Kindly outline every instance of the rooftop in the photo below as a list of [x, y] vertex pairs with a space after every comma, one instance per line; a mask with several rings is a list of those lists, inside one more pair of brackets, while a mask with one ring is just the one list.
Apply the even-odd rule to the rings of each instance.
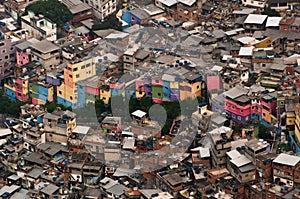
[[268, 16], [266, 15], [253, 14], [249, 14], [244, 22], [246, 24], [262, 24], [264, 23]]
[[258, 151], [267, 147], [271, 145], [267, 142], [261, 141], [254, 139], [252, 140], [251, 140], [245, 143], [245, 146], [249, 148], [254, 151]]
[[295, 166], [298, 162], [299, 164], [300, 158], [300, 157], [292, 155], [289, 155], [287, 154], [282, 153], [278, 155], [273, 161], [273, 163], [274, 163], [290, 166]]
[[238, 157], [229, 161], [231, 162], [231, 163], [238, 167], [241, 167], [250, 163], [251, 163], [251, 159], [250, 161], [246, 156], [242, 155]]
[[53, 51], [59, 50], [59, 47], [54, 44], [51, 42], [47, 40], [44, 40], [31, 44], [31, 48], [35, 49], [41, 52], [42, 53], [49, 53]]

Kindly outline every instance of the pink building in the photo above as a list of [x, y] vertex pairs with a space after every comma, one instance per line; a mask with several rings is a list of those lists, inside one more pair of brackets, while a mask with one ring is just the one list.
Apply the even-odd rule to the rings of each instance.
[[28, 99], [28, 80], [26, 80], [21, 78], [17, 78], [16, 83], [15, 81], [16, 94], [16, 98], [21, 101], [27, 101]]
[[152, 77], [152, 86], [163, 86], [163, 82], [161, 78], [154, 77], [153, 79]]
[[30, 48], [29, 48], [31, 44], [38, 42], [38, 40], [34, 38], [33, 38], [16, 45], [16, 58], [17, 64], [21, 66], [22, 65], [28, 64], [30, 61]]
[[226, 96], [224, 100], [225, 108], [227, 114], [231, 120], [237, 123], [242, 123], [250, 121], [251, 117], [251, 100], [247, 94], [248, 92], [247, 90], [241, 87], [238, 86], [231, 89], [225, 93], [225, 97]]

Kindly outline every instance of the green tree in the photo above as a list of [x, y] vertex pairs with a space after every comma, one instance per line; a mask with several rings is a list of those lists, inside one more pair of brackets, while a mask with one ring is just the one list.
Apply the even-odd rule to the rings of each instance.
[[153, 104], [152, 100], [151, 98], [146, 96], [145, 94], [141, 99], [140, 102], [140, 109], [143, 111], [148, 113], [149, 111], [149, 110]]
[[167, 120], [162, 129], [161, 132], [162, 135], [166, 135], [170, 133], [170, 128], [172, 127], [173, 121], [174, 120], [168, 119]]
[[162, 106], [164, 107], [167, 113], [168, 119], [172, 119], [173, 120], [177, 118], [179, 115], [180, 117], [181, 112], [181, 108], [179, 102], [163, 102]]
[[135, 98], [133, 97], [135, 96], [131, 96], [130, 100], [129, 101], [129, 112], [131, 113], [135, 111], [136, 110], [140, 109], [140, 105], [137, 99]]
[[24, 105], [25, 103], [26, 102], [16, 101], [10, 101], [10, 99], [6, 96], [5, 96], [3, 92], [0, 92], [0, 114], [4, 114], [15, 117], [18, 117], [21, 111], [20, 107]]
[[25, 10], [24, 15], [27, 15], [29, 10], [30, 11], [34, 12], [37, 16], [37, 14], [41, 14], [48, 18], [54, 22], [59, 26], [63, 26], [63, 24], [73, 19], [73, 15], [66, 5], [57, 0], [45, 0], [41, 1], [38, 1], [27, 6]]
[[271, 132], [272, 129], [267, 127], [262, 124], [259, 124], [258, 126], [259, 130], [258, 137], [261, 139], [270, 140], [274, 139], [273, 138], [270, 132]]
[[57, 107], [60, 107], [62, 111], [68, 110], [72, 111], [72, 108], [70, 107], [65, 107], [64, 105], [60, 104], [58, 104], [55, 102], [54, 101], [52, 102], [47, 101], [45, 105], [43, 105], [47, 110], [47, 112], [51, 112], [50, 113], [57, 109]]
[[116, 13], [112, 13], [112, 14], [108, 16], [101, 22], [95, 23], [92, 28], [92, 30], [100, 30], [111, 29], [115, 29], [121, 31], [122, 29], [122, 24], [116, 16]]
[[107, 111], [107, 107], [105, 107], [105, 105], [104, 101], [100, 99], [96, 99], [94, 107], [96, 111], [96, 114], [98, 117], [103, 113]]
[[274, 16], [278, 16], [279, 17], [280, 16], [279, 12], [278, 12], [275, 10], [268, 7], [266, 7], [262, 13], [263, 15]]

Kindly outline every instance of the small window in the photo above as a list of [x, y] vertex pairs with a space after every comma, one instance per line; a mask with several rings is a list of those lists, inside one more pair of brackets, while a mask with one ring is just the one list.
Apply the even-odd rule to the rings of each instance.
[[69, 77], [72, 78], [74, 77], [70, 74]]
[[84, 65], [80, 67], [82, 68], [80, 69], [85, 69], [85, 65]]
[[70, 96], [70, 100], [73, 100], [73, 98], [74, 97]]
[[59, 94], [62, 94], [62, 91], [59, 91]]
[[79, 78], [80, 76], [80, 74], [78, 74], [77, 73], [76, 78]]
[[245, 110], [240, 110], [241, 113], [245, 112], [243, 111]]
[[235, 109], [235, 106], [231, 106], [232, 109]]
[[79, 70], [78, 69], [77, 67], [73, 69], [74, 72]]

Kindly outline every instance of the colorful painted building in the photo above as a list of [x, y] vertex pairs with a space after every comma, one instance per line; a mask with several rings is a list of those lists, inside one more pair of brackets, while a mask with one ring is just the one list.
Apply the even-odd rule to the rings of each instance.
[[110, 86], [108, 85], [102, 85], [100, 88], [100, 99], [103, 100], [104, 104], [108, 104], [107, 105], [109, 104], [109, 100], [111, 97]]
[[68, 86], [74, 88], [76, 83], [80, 81], [85, 80], [96, 75], [96, 68], [95, 64], [94, 59], [93, 57], [86, 57], [86, 58], [79, 60], [73, 61], [67, 64], [67, 65], [64, 70], [64, 83]]
[[33, 105], [40, 104], [45, 104], [48, 100], [48, 102], [52, 102], [54, 100], [53, 95], [54, 97], [54, 90], [53, 86], [45, 82], [30, 81], [29, 84], [29, 96], [31, 100], [31, 103], [35, 104]]
[[277, 103], [277, 99], [276, 101], [277, 93], [275, 92], [271, 92], [273, 93], [268, 93], [263, 95], [261, 98], [261, 111], [262, 109], [261, 116], [261, 121], [264, 125], [269, 126], [271, 126], [277, 122], [277, 109], [276, 111]]
[[36, 42], [40, 41], [34, 38], [32, 38], [17, 45], [16, 46], [16, 59], [17, 65], [23, 65], [28, 64], [31, 60], [31, 52], [29, 48], [31, 44], [38, 43]]
[[250, 121], [251, 117], [251, 101], [248, 95], [247, 96], [248, 91], [245, 89], [239, 86], [238, 86], [231, 89], [225, 93], [225, 100], [224, 98], [225, 106], [225, 110], [227, 114], [227, 115], [233, 122], [238, 123], [244, 123]]

